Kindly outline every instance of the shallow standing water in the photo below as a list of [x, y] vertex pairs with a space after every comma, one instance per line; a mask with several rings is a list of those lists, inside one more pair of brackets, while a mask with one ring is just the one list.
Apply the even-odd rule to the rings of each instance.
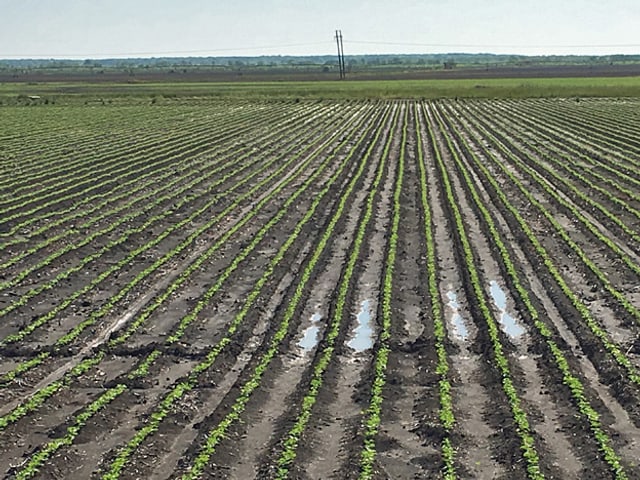
[[356, 316], [358, 324], [354, 331], [354, 337], [348, 342], [348, 346], [359, 352], [369, 349], [373, 346], [373, 333], [371, 325], [371, 306], [370, 308], [371, 301], [369, 299], [362, 301], [360, 310]]
[[516, 338], [524, 334], [524, 330], [512, 316], [506, 312], [506, 306], [507, 308], [506, 294], [495, 280], [490, 281], [490, 291], [495, 305], [501, 313], [499, 320], [505, 332], [511, 337]]
[[453, 325], [454, 335], [458, 338], [462, 340], [466, 340], [468, 336], [468, 330], [466, 326], [462, 317], [459, 312], [460, 305], [457, 300], [457, 295], [454, 291], [450, 291], [446, 293], [449, 300], [447, 305], [452, 309], [453, 313], [451, 317], [451, 321]]
[[312, 325], [306, 328], [302, 339], [297, 344], [306, 351], [312, 350], [317, 345], [319, 340], [318, 336], [319, 330], [319, 323], [322, 318], [320, 314], [316, 312], [312, 316], [310, 320]]

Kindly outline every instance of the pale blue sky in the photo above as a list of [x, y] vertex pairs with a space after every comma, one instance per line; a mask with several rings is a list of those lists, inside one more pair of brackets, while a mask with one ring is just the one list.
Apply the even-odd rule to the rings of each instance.
[[519, 0], [368, 0], [230, 0], [222, 2], [211, 0], [0, 0], [0, 58], [89, 58], [145, 56], [307, 55], [335, 53], [333, 35], [336, 28], [343, 30], [345, 54], [378, 53], [416, 53], [479, 52], [529, 54], [604, 54], [617, 53], [640, 54], [640, 0], [541, 0], [537, 1]]

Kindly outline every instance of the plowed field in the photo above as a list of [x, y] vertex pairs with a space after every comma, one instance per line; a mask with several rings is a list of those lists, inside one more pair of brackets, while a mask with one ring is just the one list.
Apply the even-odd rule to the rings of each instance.
[[0, 470], [6, 479], [143, 479], [194, 478], [399, 479], [640, 479], [640, 99], [280, 102], [206, 100], [187, 104], [0, 107], [0, 399]]

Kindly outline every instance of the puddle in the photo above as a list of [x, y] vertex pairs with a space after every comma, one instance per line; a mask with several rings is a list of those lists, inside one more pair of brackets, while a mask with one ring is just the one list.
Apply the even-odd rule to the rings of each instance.
[[371, 315], [370, 300], [364, 300], [361, 304], [361, 308], [357, 316], [358, 325], [354, 331], [354, 337], [348, 342], [348, 346], [359, 352], [372, 348], [373, 344], [373, 333], [371, 325]]
[[506, 312], [507, 301], [506, 303], [506, 295], [496, 281], [490, 281], [490, 291], [495, 305], [501, 313], [499, 320], [505, 332], [511, 337], [516, 338], [524, 334], [524, 330], [513, 317]]
[[302, 339], [297, 344], [306, 351], [310, 351], [317, 346], [319, 340], [318, 336], [319, 330], [318, 324], [322, 317], [319, 313], [314, 313], [310, 320], [312, 325], [306, 328]]
[[466, 340], [468, 336], [468, 330], [459, 312], [460, 305], [457, 300], [457, 294], [452, 291], [447, 292], [447, 297], [449, 300], [448, 305], [453, 311], [451, 319], [454, 328], [453, 330], [456, 337], [462, 340]]

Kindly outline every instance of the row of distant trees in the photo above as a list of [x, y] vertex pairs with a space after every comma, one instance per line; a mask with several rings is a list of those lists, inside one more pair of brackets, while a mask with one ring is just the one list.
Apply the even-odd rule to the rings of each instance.
[[[0, 59], [0, 69], [33, 69], [44, 68], [48, 69], [67, 68], [105, 69], [154, 68], [219, 67], [223, 68], [301, 66], [331, 66], [337, 63], [337, 57], [332, 55], [324, 56], [270, 56], [248, 57], [180, 57], [72, 60], [68, 59]], [[352, 67], [363, 66], [408, 65], [417, 66], [466, 65], [501, 65], [510, 64], [525, 65], [548, 64], [605, 64], [640, 63], [640, 55], [572, 56], [537, 56], [453, 53], [449, 54], [366, 55], [349, 55], [345, 57], [347, 65]]]

